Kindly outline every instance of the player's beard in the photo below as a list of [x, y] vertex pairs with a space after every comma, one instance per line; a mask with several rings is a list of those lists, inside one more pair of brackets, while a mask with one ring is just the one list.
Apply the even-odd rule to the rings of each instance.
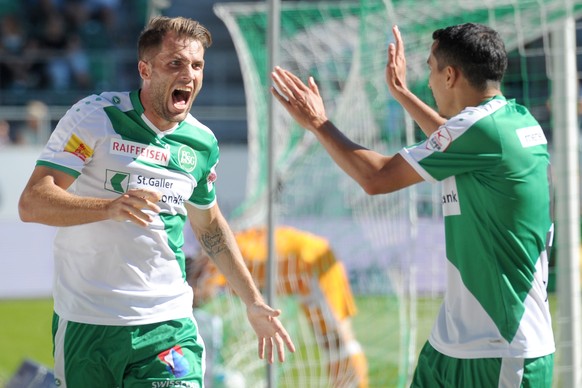
[[151, 101], [153, 113], [165, 121], [170, 122], [178, 123], [184, 120], [187, 116], [200, 89], [200, 85], [191, 94], [187, 103], [187, 109], [179, 113], [177, 113], [172, 110], [173, 106], [173, 99], [172, 95], [173, 89], [168, 90], [168, 89], [161, 87], [152, 85], [150, 92], [151, 94]]

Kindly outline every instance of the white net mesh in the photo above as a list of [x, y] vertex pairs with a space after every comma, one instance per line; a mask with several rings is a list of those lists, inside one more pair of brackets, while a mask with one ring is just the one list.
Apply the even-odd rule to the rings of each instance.
[[[439, 186], [425, 184], [388, 195], [370, 196], [338, 168], [310, 133], [298, 127], [284, 110], [276, 106], [274, 132], [277, 222], [325, 237], [347, 270], [351, 288], [356, 297], [358, 313], [352, 317], [353, 332], [367, 357], [369, 386], [405, 386], [409, 381], [419, 347], [424, 343], [438, 307], [444, 284], [444, 239], [442, 235]], [[399, 105], [391, 99], [384, 81], [384, 71], [392, 24], [398, 24], [405, 40], [409, 87], [426, 102], [433, 101], [427, 85], [426, 61], [434, 29], [468, 21], [487, 24], [497, 29], [505, 40], [511, 63], [504, 84], [504, 93], [529, 107], [547, 131], [552, 118], [547, 109], [550, 79], [548, 33], [566, 14], [563, 0], [517, 1], [496, 0], [398, 1], [363, 0], [356, 1], [282, 3], [279, 65], [292, 71], [304, 80], [313, 75], [325, 100], [328, 116], [349, 138], [364, 146], [385, 154], [395, 153], [411, 138], [421, 139], [420, 131], [412, 126]], [[247, 200], [235, 214], [232, 223], [239, 230], [264, 224], [266, 217], [268, 103], [270, 82], [267, 66], [267, 7], [260, 3], [216, 4], [215, 11], [229, 29], [239, 56], [247, 101], [249, 159]], [[277, 368], [280, 386], [332, 386], [339, 375], [351, 376], [347, 370], [329, 371], [329, 360], [350, 348], [346, 341], [332, 341], [320, 332], [298, 298], [301, 293], [298, 288], [281, 294], [280, 306], [284, 311], [283, 320], [299, 347], [298, 353]], [[226, 367], [241, 372], [253, 387], [264, 383], [264, 364], [256, 362], [254, 337], [248, 329], [226, 340], [223, 356]], [[228, 322], [242, 323], [244, 315], [236, 299], [226, 296], [212, 308]], [[285, 282], [300, 284], [299, 280], [279, 279], [279, 292]], [[573, 4], [573, 12], [580, 15], [582, 4]], [[314, 274], [308, 271], [295, 276], [311, 278]], [[348, 377], [349, 386], [355, 386], [357, 379]]]

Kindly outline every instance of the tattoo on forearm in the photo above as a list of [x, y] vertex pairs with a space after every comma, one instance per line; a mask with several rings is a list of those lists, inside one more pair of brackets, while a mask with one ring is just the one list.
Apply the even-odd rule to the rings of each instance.
[[209, 231], [201, 233], [199, 237], [199, 241], [204, 249], [211, 258], [215, 257], [226, 249], [226, 245], [225, 236], [223, 232], [220, 227], [216, 227], [215, 231]]

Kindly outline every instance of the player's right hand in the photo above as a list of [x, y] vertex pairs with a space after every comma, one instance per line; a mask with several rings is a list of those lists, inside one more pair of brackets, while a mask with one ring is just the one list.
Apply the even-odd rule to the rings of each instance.
[[110, 203], [107, 209], [109, 218], [118, 221], [129, 221], [144, 227], [153, 221], [153, 217], [143, 210], [148, 210], [157, 214], [161, 211], [159, 207], [156, 203], [161, 199], [161, 193], [159, 192], [141, 189], [132, 189]]
[[296, 121], [301, 126], [311, 131], [315, 131], [321, 127], [328, 119], [326, 115], [324, 104], [317, 85], [312, 77], [309, 77], [307, 86], [299, 78], [292, 73], [276, 65], [271, 75], [273, 86], [270, 91]]

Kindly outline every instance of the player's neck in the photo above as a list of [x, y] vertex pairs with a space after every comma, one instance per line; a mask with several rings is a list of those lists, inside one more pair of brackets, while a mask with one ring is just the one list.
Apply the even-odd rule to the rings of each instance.
[[458, 112], [459, 112], [468, 107], [473, 107], [478, 106], [484, 102], [496, 96], [502, 95], [501, 89], [493, 87], [489, 87], [484, 90], [478, 90], [472, 87], [468, 87], [458, 91], [455, 97], [456, 102], [455, 106]]

